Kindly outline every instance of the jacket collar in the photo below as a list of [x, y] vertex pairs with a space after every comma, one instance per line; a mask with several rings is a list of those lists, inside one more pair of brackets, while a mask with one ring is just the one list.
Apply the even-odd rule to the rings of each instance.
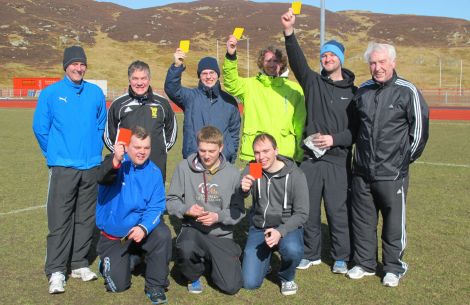
[[76, 90], [78, 95], [79, 94], [83, 91], [85, 80], [84, 82], [83, 78], [80, 84], [77, 84], [70, 80], [70, 79], [66, 74], [64, 77], [64, 80], [67, 85], [68, 86]]
[[286, 78], [281, 76], [278, 77], [274, 76], [269, 76], [261, 72], [259, 72], [257, 76], [256, 75], [257, 80], [261, 82], [265, 87], [270, 87], [272, 86], [279, 87], [283, 86], [286, 80]]
[[347, 88], [350, 87], [354, 86], [354, 84], [355, 76], [353, 72], [345, 68], [342, 68], [342, 74], [343, 80], [337, 81], [335, 81], [331, 80], [327, 74], [324, 69], [322, 69], [321, 74], [322, 79], [327, 82], [337, 87]]
[[384, 83], [380, 83], [376, 81], [373, 79], [376, 84], [381, 87], [385, 87], [395, 83], [396, 79], [397, 81], [398, 76], [395, 70], [393, 70], [393, 74], [391, 78], [385, 82]]
[[153, 100], [153, 91], [150, 85], [148, 89], [148, 90], [145, 94], [141, 95], [138, 95], [134, 92], [130, 86], [128, 88], [128, 93], [130, 97], [134, 99], [143, 104], [150, 102]]
[[210, 88], [205, 85], [200, 81], [199, 82], [198, 88], [209, 98], [213, 98], [211, 97], [217, 98], [220, 94], [221, 89], [220, 86], [220, 81], [218, 80], [214, 86]]

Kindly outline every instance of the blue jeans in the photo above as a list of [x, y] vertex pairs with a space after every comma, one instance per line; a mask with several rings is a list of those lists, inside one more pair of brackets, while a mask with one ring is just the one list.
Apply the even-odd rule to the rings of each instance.
[[269, 268], [271, 259], [271, 255], [273, 251], [278, 250], [281, 257], [281, 266], [278, 275], [281, 281], [294, 281], [296, 268], [303, 256], [303, 229], [301, 228], [294, 230], [279, 240], [279, 244], [273, 248], [269, 248], [265, 242], [264, 229], [258, 229], [252, 226], [249, 230], [248, 237], [244, 251], [242, 266], [243, 280], [245, 289], [256, 289], [260, 287]]

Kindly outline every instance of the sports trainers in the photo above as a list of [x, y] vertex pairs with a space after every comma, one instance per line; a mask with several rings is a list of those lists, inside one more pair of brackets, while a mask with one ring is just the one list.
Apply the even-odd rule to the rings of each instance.
[[66, 284], [65, 279], [65, 275], [61, 272], [55, 272], [51, 274], [49, 281], [49, 293], [51, 294], [55, 294], [64, 293], [65, 291], [65, 286]]
[[145, 292], [147, 296], [153, 304], [164, 304], [168, 301], [163, 288], [159, 287], [151, 289], [147, 289], [146, 287]]
[[399, 283], [399, 277], [393, 273], [387, 272], [384, 277], [382, 282], [384, 286], [389, 287], [397, 287]]
[[348, 271], [347, 270], [346, 276], [350, 278], [351, 279], [360, 279], [364, 277], [365, 276], [370, 276], [375, 275], [375, 272], [369, 272], [365, 270], [361, 267], [360, 266], [356, 266], [354, 267]]
[[194, 281], [189, 283], [187, 287], [189, 293], [198, 294], [202, 293], [203, 290], [202, 285], [200, 281], [200, 279], [198, 279]]
[[286, 296], [288, 295], [292, 295], [296, 294], [298, 288], [297, 284], [293, 281], [282, 281], [281, 286], [281, 293]]
[[338, 274], [346, 274], [348, 271], [347, 265], [345, 261], [341, 260], [336, 260], [332, 268], [332, 272]]
[[97, 279], [97, 275], [93, 272], [91, 271], [89, 267], [85, 267], [81, 268], [72, 270], [71, 275], [72, 278], [81, 278], [83, 282], [84, 281], [90, 281], [95, 280]]
[[315, 265], [320, 265], [321, 263], [321, 259], [315, 260], [301, 259], [301, 260], [296, 268], [299, 269], [304, 270], [309, 268], [310, 266]]

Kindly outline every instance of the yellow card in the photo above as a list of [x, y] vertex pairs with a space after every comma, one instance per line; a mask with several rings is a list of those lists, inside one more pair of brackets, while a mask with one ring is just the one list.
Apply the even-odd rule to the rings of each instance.
[[296, 2], [292, 2], [292, 4], [293, 14], [297, 15], [300, 14], [301, 10], [301, 5], [303, 4], [299, 1], [294, 1]]
[[183, 52], [187, 53], [189, 52], [190, 40], [181, 40], [179, 46], [179, 47]]
[[244, 28], [238, 27], [236, 27], [233, 32], [233, 37], [234, 35], [237, 40], [240, 40], [243, 34], [244, 30]]

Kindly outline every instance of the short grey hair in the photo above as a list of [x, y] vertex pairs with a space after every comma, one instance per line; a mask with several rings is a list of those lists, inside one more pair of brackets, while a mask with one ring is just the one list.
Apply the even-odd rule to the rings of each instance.
[[130, 79], [133, 73], [138, 70], [139, 71], [145, 71], [149, 79], [151, 78], [150, 68], [148, 64], [142, 61], [138, 60], [137, 60], [133, 62], [132, 62], [128, 68], [128, 78]]
[[370, 57], [372, 53], [377, 52], [381, 52], [386, 51], [390, 60], [394, 62], [396, 58], [396, 51], [394, 46], [389, 44], [382, 43], [370, 42], [364, 54], [364, 60], [368, 63], [370, 63]]

